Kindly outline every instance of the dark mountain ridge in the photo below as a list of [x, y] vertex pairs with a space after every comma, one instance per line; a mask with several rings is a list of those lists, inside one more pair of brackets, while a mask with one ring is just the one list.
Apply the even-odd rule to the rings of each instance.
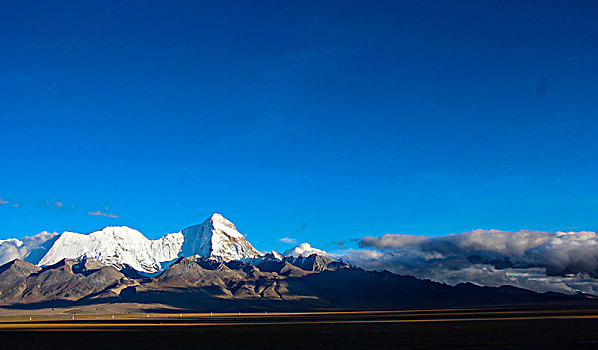
[[14, 260], [0, 267], [0, 307], [6, 309], [30, 309], [97, 304], [116, 303], [146, 305], [158, 305], [166, 309], [202, 311], [299, 310], [423, 308], [446, 307], [531, 306], [537, 305], [596, 304], [595, 300], [582, 295], [572, 296], [556, 293], [539, 293], [511, 286], [494, 287], [482, 287], [469, 283], [453, 286], [389, 272], [366, 271], [328, 258], [313, 254], [307, 257], [278, 259], [265, 257], [250, 263], [235, 260], [224, 262], [196, 256], [180, 258], [160, 275], [151, 278], [128, 274], [126, 268], [121, 271], [93, 259], [64, 259], [53, 265], [42, 268], [21, 260]]

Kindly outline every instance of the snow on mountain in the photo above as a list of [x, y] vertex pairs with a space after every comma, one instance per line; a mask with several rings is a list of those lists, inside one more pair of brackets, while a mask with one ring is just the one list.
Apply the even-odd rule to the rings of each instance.
[[51, 233], [45, 231], [32, 236], [26, 237], [21, 240], [12, 238], [4, 240], [0, 240], [0, 265], [4, 264], [15, 259], [20, 259], [35, 264], [39, 262], [39, 261], [48, 250], [59, 234], [55, 232]]
[[177, 259], [183, 238], [175, 234], [169, 234], [157, 240], [150, 240], [136, 230], [124, 227], [107, 227], [101, 230], [87, 234], [82, 234], [71, 232], [63, 232], [52, 247], [39, 263], [40, 266], [52, 265], [65, 258], [74, 259], [83, 257], [96, 259], [106, 264], [113, 265], [120, 268], [128, 265], [135, 270], [150, 273], [156, 272], [162, 269], [162, 263]]
[[[120, 268], [129, 267], [137, 271], [148, 274], [161, 272], [182, 256], [189, 257], [195, 255], [220, 261], [240, 260], [247, 262], [257, 262], [263, 258], [281, 260], [280, 254], [273, 252], [266, 255], [253, 247], [229, 220], [225, 219], [222, 215], [215, 213], [201, 224], [188, 227], [179, 232], [167, 234], [158, 239], [150, 240], [137, 230], [125, 226], [117, 227], [109, 227], [87, 234], [67, 232], [60, 234], [43, 232], [37, 235], [20, 240], [16, 239], [0, 240], [0, 265], [17, 258], [42, 266], [53, 265], [64, 259], [92, 258], [104, 263]], [[326, 256], [326, 252], [312, 247], [307, 243], [303, 243], [294, 248], [286, 251], [283, 255], [296, 257], [316, 254]]]
[[195, 255], [223, 261], [255, 259], [264, 255], [248, 243], [242, 234], [238, 232], [233, 224], [219, 214], [214, 214], [202, 224], [189, 227], [177, 233], [170, 233], [156, 240], [151, 240], [147, 238], [139, 231], [126, 227], [107, 227], [101, 230], [87, 234], [82, 234], [71, 232], [64, 232], [56, 241], [47, 253], [39, 262], [40, 266], [52, 265], [65, 258], [75, 259], [83, 257], [96, 259], [104, 263], [120, 268], [128, 266], [138, 271], [151, 274], [161, 271], [181, 256], [190, 256]]
[[282, 255], [279, 253], [273, 250], [272, 251], [266, 254], [266, 256], [271, 256], [271, 258], [282, 261], [283, 259]]
[[232, 223], [219, 214], [215, 213], [202, 224], [189, 227], [181, 231], [185, 239], [182, 248], [182, 256], [190, 256], [196, 254], [206, 257], [224, 261], [237, 260], [244, 260], [251, 259], [263, 256], [263, 254], [254, 248], [235, 227]]
[[327, 252], [313, 247], [309, 243], [305, 242], [298, 245], [293, 248], [285, 250], [283, 254], [286, 258], [290, 256], [297, 258], [302, 256], [307, 257], [312, 254], [316, 254], [322, 256], [328, 256]]

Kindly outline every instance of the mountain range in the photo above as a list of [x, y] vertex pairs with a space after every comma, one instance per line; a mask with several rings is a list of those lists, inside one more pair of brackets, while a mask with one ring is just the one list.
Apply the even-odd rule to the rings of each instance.
[[64, 259], [92, 258], [118, 269], [130, 268], [146, 275], [156, 274], [164, 270], [180, 257], [196, 255], [223, 261], [252, 259], [265, 255], [253, 247], [236, 228], [232, 223], [219, 214], [214, 214], [201, 224], [188, 227], [176, 233], [169, 233], [156, 240], [150, 240], [140, 232], [128, 227], [110, 227], [88, 234], [83, 234], [67, 231], [59, 235], [46, 233], [25, 239], [26, 243], [16, 239], [0, 241], [0, 247], [11, 246], [21, 249], [16, 256], [0, 250], [0, 264], [16, 258], [41, 266], [50, 266]]
[[127, 227], [110, 227], [88, 234], [65, 232], [59, 235], [46, 233], [42, 237], [0, 241], [0, 259], [14, 258], [0, 266], [0, 306], [5, 310], [81, 307], [101, 309], [108, 305], [120, 305], [125, 309], [230, 311], [253, 310], [374, 309], [395, 308], [489, 306], [579, 303], [594, 303], [587, 295], [570, 296], [556, 293], [538, 293], [515, 287], [482, 287], [469, 283], [452, 286], [388, 272], [369, 271], [316, 254], [288, 254], [284, 257], [275, 252], [265, 253], [256, 250], [235, 227], [232, 223], [219, 214], [214, 214], [204, 222], [151, 241], [138, 231]]

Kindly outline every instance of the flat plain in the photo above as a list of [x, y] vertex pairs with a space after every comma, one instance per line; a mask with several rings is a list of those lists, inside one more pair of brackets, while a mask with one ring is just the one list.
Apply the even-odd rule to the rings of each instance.
[[98, 314], [94, 315], [52, 314], [33, 316], [27, 314], [4, 316], [0, 319], [0, 344], [7, 349], [66, 349], [75, 348], [98, 349], [131, 349], [138, 347], [145, 349], [212, 349], [269, 349], [280, 348], [355, 349], [378, 348], [430, 349], [598, 349], [598, 309], [576, 308], [554, 308], [550, 309], [528, 308], [483, 308], [479, 309], [454, 309], [318, 312], [284, 313], [198, 313]]

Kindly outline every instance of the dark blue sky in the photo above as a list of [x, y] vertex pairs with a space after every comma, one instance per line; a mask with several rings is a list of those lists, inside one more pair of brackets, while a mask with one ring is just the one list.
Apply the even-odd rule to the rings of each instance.
[[[216, 210], [232, 220], [259, 249], [285, 249], [280, 237], [290, 237], [332, 250], [328, 242], [384, 233], [449, 234], [478, 228], [558, 230], [597, 229], [598, 195], [598, 3], [591, 1], [462, 2], [400, 1], [142, 2], [48, 2], [6, 1], [0, 4], [0, 204], [0, 238], [33, 234], [42, 230], [87, 232], [108, 225], [129, 225], [153, 237], [199, 222]], [[118, 218], [87, 214], [98, 211]]]

